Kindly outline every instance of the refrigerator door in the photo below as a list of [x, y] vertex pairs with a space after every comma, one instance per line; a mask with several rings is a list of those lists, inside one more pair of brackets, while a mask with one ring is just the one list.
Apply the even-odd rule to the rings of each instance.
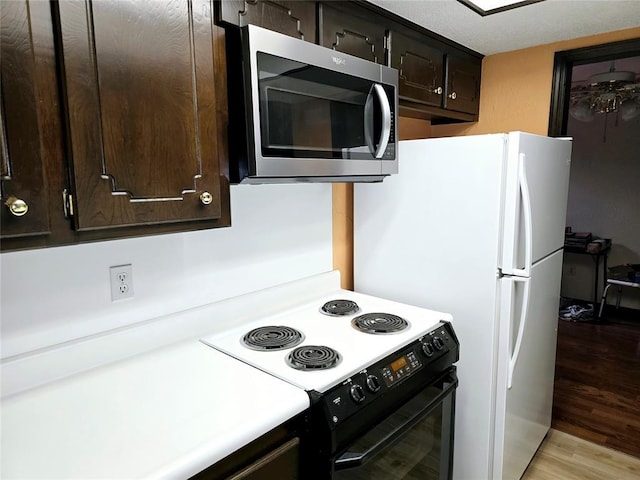
[[532, 264], [563, 247], [571, 155], [571, 140], [547, 137], [518, 132], [508, 133], [508, 150], [506, 174], [503, 237], [503, 245], [500, 266], [504, 275], [529, 276]]
[[556, 349], [559, 295], [562, 264], [562, 251], [558, 251], [532, 266], [529, 278], [515, 277], [505, 277], [501, 278], [500, 319], [496, 405], [495, 442], [493, 478], [507, 480], [520, 478], [550, 427], [551, 421]]

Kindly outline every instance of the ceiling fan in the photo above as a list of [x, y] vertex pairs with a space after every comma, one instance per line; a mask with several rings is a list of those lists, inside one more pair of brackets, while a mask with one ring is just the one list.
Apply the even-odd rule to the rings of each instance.
[[592, 121], [597, 113], [611, 113], [616, 112], [623, 121], [628, 121], [640, 115], [640, 75], [630, 71], [615, 71], [615, 61], [612, 61], [609, 71], [591, 76], [587, 82], [583, 82], [572, 87], [570, 91], [570, 99], [569, 114], [577, 120], [585, 122]]

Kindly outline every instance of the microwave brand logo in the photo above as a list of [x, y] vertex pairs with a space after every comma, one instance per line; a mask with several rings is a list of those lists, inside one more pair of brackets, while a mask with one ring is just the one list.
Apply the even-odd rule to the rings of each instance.
[[346, 60], [347, 59], [334, 56], [332, 56], [332, 58], [333, 62], [337, 65], [346, 65]]

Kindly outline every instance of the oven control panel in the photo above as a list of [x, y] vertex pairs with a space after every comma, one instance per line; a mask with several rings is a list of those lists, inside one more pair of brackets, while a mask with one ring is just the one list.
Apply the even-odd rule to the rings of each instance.
[[403, 355], [381, 368], [381, 373], [385, 383], [389, 387], [402, 380], [406, 377], [414, 373], [418, 369], [423, 366], [415, 351], [410, 351], [404, 355]]
[[402, 389], [406, 380], [419, 377], [416, 381], [426, 381], [458, 360], [458, 341], [449, 323], [444, 322], [419, 338], [379, 361], [358, 372], [320, 396], [319, 400], [324, 406], [324, 411], [331, 425], [336, 426], [356, 412], [372, 404], [392, 390]]

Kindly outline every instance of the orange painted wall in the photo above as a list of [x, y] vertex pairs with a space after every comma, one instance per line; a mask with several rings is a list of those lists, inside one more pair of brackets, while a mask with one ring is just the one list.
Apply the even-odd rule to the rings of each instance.
[[[559, 42], [488, 56], [483, 59], [479, 122], [471, 124], [459, 124], [432, 126], [426, 121], [400, 117], [399, 138], [404, 139], [494, 133], [518, 130], [546, 135], [548, 128], [554, 58], [555, 52], [640, 37], [640, 27]], [[353, 289], [353, 185], [335, 184], [333, 188], [333, 234], [334, 268], [340, 270], [343, 288]]]

